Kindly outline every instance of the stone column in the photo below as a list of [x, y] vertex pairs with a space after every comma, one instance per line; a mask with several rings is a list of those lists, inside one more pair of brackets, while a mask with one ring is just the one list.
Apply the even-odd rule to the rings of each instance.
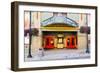
[[34, 36], [33, 34], [32, 39], [32, 46], [31, 44], [32, 49], [32, 53], [35, 55], [37, 55], [40, 48], [42, 48], [41, 44], [42, 46], [42, 42], [41, 39], [42, 41], [42, 36], [40, 35], [42, 35], [40, 27], [41, 27], [40, 23], [41, 13], [39, 12], [34, 12], [33, 16], [34, 18], [34, 24], [33, 29], [36, 28], [39, 30], [38, 36]]

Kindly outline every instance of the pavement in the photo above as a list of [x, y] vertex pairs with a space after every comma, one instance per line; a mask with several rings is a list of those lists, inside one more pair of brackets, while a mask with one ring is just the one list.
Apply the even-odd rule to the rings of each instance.
[[25, 53], [24, 58], [25, 58], [25, 62], [27, 62], [31, 61], [29, 62], [34, 61], [41, 61], [54, 60], [62, 60], [75, 59], [85, 59], [90, 58], [90, 53], [86, 53], [85, 50], [81, 50], [75, 49], [76, 50], [72, 49], [60, 49], [56, 50], [58, 49], [54, 50], [50, 50], [42, 51], [35, 53], [32, 52], [32, 58], [28, 58], [27, 55], [28, 57], [28, 49], [25, 49]]

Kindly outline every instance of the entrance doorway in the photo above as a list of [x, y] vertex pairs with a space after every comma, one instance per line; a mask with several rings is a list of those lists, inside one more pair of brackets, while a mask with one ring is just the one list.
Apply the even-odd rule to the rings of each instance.
[[74, 31], [70, 32], [72, 31], [69, 32], [67, 31], [65, 32], [66, 31], [62, 32], [58, 31], [60, 32], [56, 31], [43, 31], [43, 48], [46, 50], [52, 49], [50, 50], [57, 49], [65, 49], [63, 48], [70, 49], [77, 49], [77, 34], [76, 30], [74, 33]]
[[57, 37], [57, 48], [59, 49], [64, 48], [64, 34], [58, 34]]
[[50, 36], [45, 36], [44, 39], [44, 48], [47, 49], [53, 49], [54, 47], [54, 36], [52, 36], [48, 35]]
[[77, 37], [73, 35], [69, 36], [67, 36], [66, 41], [66, 48], [69, 49], [73, 49], [77, 48]]

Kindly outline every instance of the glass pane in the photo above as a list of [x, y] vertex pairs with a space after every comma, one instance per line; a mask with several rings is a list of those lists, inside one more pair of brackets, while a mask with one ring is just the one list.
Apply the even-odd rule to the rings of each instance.
[[59, 40], [59, 44], [60, 43], [64, 42], [62, 40], [62, 38], [59, 38], [58, 42]]

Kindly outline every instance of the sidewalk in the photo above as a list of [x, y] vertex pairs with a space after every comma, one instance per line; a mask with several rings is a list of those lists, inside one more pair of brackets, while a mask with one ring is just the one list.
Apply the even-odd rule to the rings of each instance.
[[32, 58], [27, 58], [28, 52], [28, 50], [24, 52], [26, 53], [25, 57], [25, 61], [36, 61], [49, 60], [58, 60], [71, 59], [81, 59], [90, 58], [90, 54], [89, 53], [85, 53], [85, 51], [83, 50], [79, 50], [75, 49], [75, 50], [70, 49], [72, 50], [68, 49], [60, 49], [56, 50], [50, 50], [44, 51], [44, 56], [40, 56], [39, 54], [32, 54]]

